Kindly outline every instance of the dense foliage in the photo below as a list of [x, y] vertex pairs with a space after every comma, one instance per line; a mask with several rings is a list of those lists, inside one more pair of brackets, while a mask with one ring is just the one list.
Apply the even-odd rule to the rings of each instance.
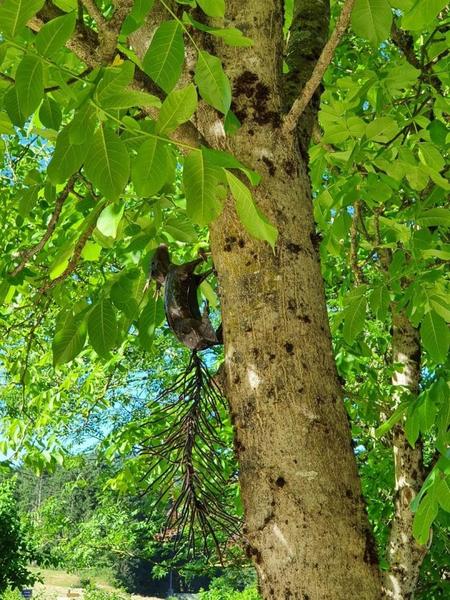
[[37, 578], [29, 569], [30, 563], [42, 558], [33, 539], [33, 531], [29, 522], [27, 524], [25, 515], [20, 515], [17, 503], [14, 494], [14, 480], [0, 481], [0, 596], [8, 587], [13, 589], [33, 585]]
[[[238, 215], [250, 233], [276, 247], [277, 232], [254, 205], [250, 189], [260, 178], [227, 153], [191, 146], [181, 135], [200, 104], [218, 110], [228, 136], [240, 125], [232, 110], [230, 84], [219, 59], [197, 46], [197, 36], [214, 36], [242, 51], [253, 42], [235, 28], [217, 25], [224, 13], [225, 2], [185, 0], [175, 3], [135, 1], [119, 23], [112, 47], [102, 35], [102, 23], [114, 18], [113, 2], [96, 2], [97, 11], [80, 10], [76, 0], [4, 0], [0, 7], [0, 106], [2, 218], [0, 301], [1, 454], [32, 468], [42, 478], [63, 464], [69, 475], [38, 506], [40, 541], [64, 566], [89, 566], [99, 559], [118, 565], [118, 554], [151, 558], [160, 551], [156, 539], [171, 500], [181, 493], [177, 476], [157, 496], [152, 488], [169, 463], [150, 461], [148, 440], [161, 440], [170, 422], [149, 420], [149, 406], [188, 358], [163, 325], [162, 300], [148, 280], [149, 261], [159, 242], [168, 243], [178, 263], [192, 259], [209, 246], [207, 226], [220, 212], [227, 192], [233, 195]], [[415, 539], [432, 547], [424, 563], [417, 596], [430, 599], [448, 592], [448, 568], [445, 563], [450, 502], [448, 321], [450, 316], [446, 264], [450, 258], [448, 196], [448, 153], [449, 21], [447, 3], [439, 0], [356, 0], [350, 31], [342, 42], [325, 77], [321, 109], [310, 153], [316, 222], [338, 368], [346, 386], [346, 399], [368, 509], [384, 566], [394, 499], [391, 427], [401, 425], [411, 446], [423, 443], [427, 480], [413, 505]], [[392, 316], [399, 310], [421, 334], [420, 394], [393, 388]], [[221, 497], [229, 514], [242, 515], [231, 448], [231, 426], [223, 413], [218, 461], [228, 492]], [[163, 12], [148, 51], [139, 59], [132, 35], [157, 9]], [[88, 447], [97, 450], [99, 470], [73, 479], [70, 455]], [[202, 285], [202, 297], [219, 313], [214, 276]], [[74, 32], [98, 45], [97, 58], [73, 43]], [[194, 56], [193, 81], [186, 78], [185, 49]], [[226, 546], [226, 560], [242, 559], [236, 545]], [[286, 0], [286, 36], [290, 25], [292, 1]], [[168, 553], [162, 552], [157, 564], [166, 574]], [[212, 471], [207, 474], [213, 487], [223, 483]], [[155, 520], [144, 518], [159, 499]], [[212, 368], [221, 357], [215, 351], [207, 358]], [[226, 598], [211, 590], [205, 599]], [[219, 530], [219, 542], [226, 542], [230, 535]], [[335, 17], [342, 3], [333, 3]], [[135, 574], [129, 563], [122, 570]], [[101, 553], [94, 540], [102, 539]]]

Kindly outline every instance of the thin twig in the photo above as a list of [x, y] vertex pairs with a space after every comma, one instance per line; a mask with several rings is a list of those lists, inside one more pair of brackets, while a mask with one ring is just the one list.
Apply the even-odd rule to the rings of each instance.
[[307, 81], [300, 94], [293, 104], [289, 112], [284, 119], [283, 128], [284, 135], [290, 134], [295, 128], [300, 117], [309, 103], [320, 83], [326, 70], [331, 62], [337, 47], [350, 22], [351, 14], [355, 0], [346, 0], [343, 6], [342, 10], [335, 27], [328, 41], [325, 45], [311, 75], [310, 79]]
[[74, 186], [76, 176], [72, 176], [58, 197], [56, 201], [55, 207], [44, 234], [38, 243], [22, 253], [22, 259], [19, 265], [10, 273], [13, 277], [20, 273], [26, 266], [29, 260], [41, 251], [54, 232], [62, 210], [63, 205]]

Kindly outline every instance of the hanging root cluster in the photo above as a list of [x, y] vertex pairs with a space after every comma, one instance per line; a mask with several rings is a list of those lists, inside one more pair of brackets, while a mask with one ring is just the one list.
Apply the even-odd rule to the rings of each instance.
[[145, 439], [141, 449], [142, 455], [148, 458], [149, 464], [143, 479], [146, 484], [145, 494], [156, 489], [159, 493], [154, 507], [164, 502], [168, 508], [165, 528], [157, 539], [171, 541], [177, 554], [183, 546], [188, 556], [196, 556], [199, 552], [208, 555], [213, 547], [222, 561], [221, 548], [239, 535], [239, 521], [230, 510], [229, 496], [230, 480], [236, 477], [236, 473], [225, 465], [232, 463], [232, 451], [217, 435], [223, 424], [223, 416], [226, 412], [224, 400], [219, 387], [198, 354], [193, 351], [188, 367], [179, 375], [171, 386], [165, 389], [150, 406], [151, 418], [146, 423], [152, 432], [152, 436]]

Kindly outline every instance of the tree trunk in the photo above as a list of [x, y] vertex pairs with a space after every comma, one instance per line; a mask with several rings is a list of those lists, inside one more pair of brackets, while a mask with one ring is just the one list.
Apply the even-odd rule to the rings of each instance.
[[[412, 600], [419, 575], [420, 567], [427, 551], [427, 547], [417, 544], [412, 533], [413, 514], [410, 508], [410, 503], [420, 490], [425, 477], [422, 459], [422, 445], [419, 440], [413, 448], [407, 441], [403, 425], [399, 423], [393, 431], [394, 466], [395, 482], [395, 514], [391, 529], [387, 557], [391, 569], [383, 575], [384, 597], [395, 600]], [[393, 355], [393, 364], [398, 366], [392, 378], [393, 385], [399, 389], [396, 395], [398, 400], [403, 390], [409, 390], [414, 396], [418, 395], [420, 376], [420, 339], [418, 330], [412, 326], [407, 317], [393, 307], [393, 337], [392, 341]]]
[[[262, 594], [265, 599], [364, 600], [380, 599], [381, 593], [378, 565], [362, 497], [345, 409], [334, 362], [312, 212], [312, 197], [304, 149], [307, 139], [298, 137], [282, 138], [280, 131], [282, 96], [281, 74], [282, 2], [229, 0], [226, 7], [231, 22], [254, 40], [254, 46], [238, 53], [233, 49], [216, 48], [226, 67], [234, 89], [234, 109], [243, 126], [228, 142], [228, 147], [241, 161], [263, 174], [262, 182], [254, 192], [256, 203], [277, 227], [280, 235], [274, 253], [268, 245], [249, 238], [237, 218], [231, 200], [211, 229], [212, 253], [220, 280], [228, 396], [235, 432], [235, 444], [240, 466], [240, 482], [245, 511], [245, 533], [248, 554], [256, 565]], [[208, 140], [218, 128], [206, 120], [203, 129]], [[311, 129], [300, 126], [300, 136]], [[317, 14], [322, 8], [316, 3]]]

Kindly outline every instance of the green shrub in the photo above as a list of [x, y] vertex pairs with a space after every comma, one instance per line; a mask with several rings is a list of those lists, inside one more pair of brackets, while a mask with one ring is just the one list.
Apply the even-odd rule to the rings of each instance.
[[130, 597], [128, 595], [120, 592], [112, 592], [103, 590], [95, 589], [87, 590], [84, 596], [84, 600], [126, 600]]
[[250, 587], [242, 591], [238, 591], [229, 589], [221, 588], [213, 588], [205, 592], [201, 592], [199, 595], [199, 600], [260, 600], [256, 587]]

